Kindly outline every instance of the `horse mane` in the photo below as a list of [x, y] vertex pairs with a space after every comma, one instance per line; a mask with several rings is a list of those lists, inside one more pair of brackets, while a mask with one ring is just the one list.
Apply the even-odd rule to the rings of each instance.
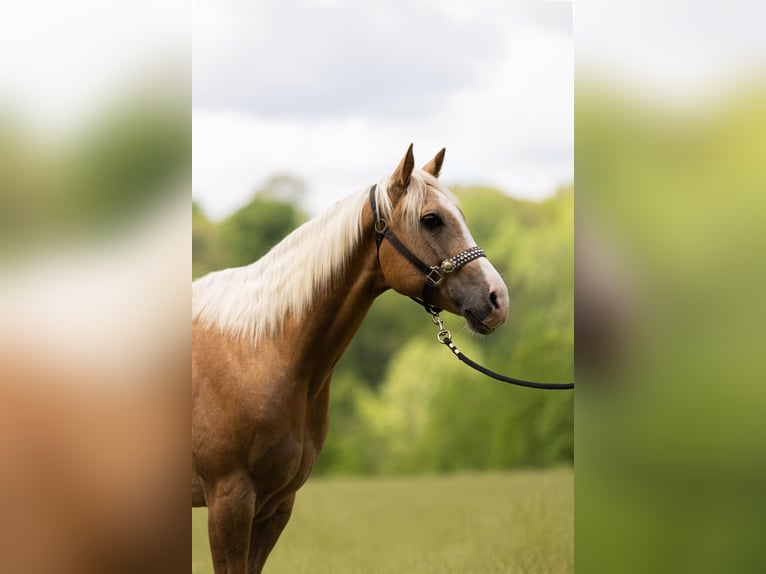
[[[280, 332], [285, 318], [290, 314], [301, 317], [317, 295], [329, 292], [362, 238], [362, 213], [369, 196], [369, 187], [339, 201], [321, 215], [301, 225], [257, 261], [245, 266], [212, 272], [192, 282], [192, 319], [207, 325], [215, 326], [222, 332], [257, 343], [262, 337], [274, 336]], [[418, 229], [419, 213], [430, 188], [448, 197], [454, 202], [454, 197], [436, 178], [420, 170], [414, 170], [402, 207], [403, 224], [409, 229]], [[387, 192], [388, 180], [388, 176], [379, 182], [376, 191], [376, 200], [381, 217], [390, 220], [393, 208]]]

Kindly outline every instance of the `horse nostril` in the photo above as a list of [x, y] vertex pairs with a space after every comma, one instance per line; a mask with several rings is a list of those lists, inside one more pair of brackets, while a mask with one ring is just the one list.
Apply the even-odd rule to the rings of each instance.
[[499, 309], [500, 307], [498, 300], [498, 298], [497, 293], [493, 291], [492, 293], [491, 291], [489, 298], [492, 305], [495, 309]]

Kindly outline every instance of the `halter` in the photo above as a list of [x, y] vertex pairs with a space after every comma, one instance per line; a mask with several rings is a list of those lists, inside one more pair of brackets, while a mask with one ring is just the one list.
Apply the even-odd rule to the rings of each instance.
[[381, 218], [377, 208], [375, 192], [377, 186], [375, 183], [369, 190], [370, 204], [374, 220], [374, 227], [376, 235], [376, 244], [379, 258], [380, 247], [384, 239], [388, 240], [402, 256], [424, 275], [425, 281], [422, 293], [420, 298], [410, 297], [433, 315], [437, 315], [441, 310], [430, 303], [432, 290], [440, 284], [446, 274], [455, 272], [473, 260], [486, 256], [485, 252], [478, 246], [471, 247], [450, 258], [445, 259], [438, 265], [429, 266], [422, 261], [405, 246], [391, 231], [385, 219]]
[[432, 317], [439, 330], [437, 337], [438, 341], [447, 346], [460, 361], [487, 376], [505, 383], [529, 388], [553, 390], [574, 389], [574, 383], [541, 383], [509, 377], [492, 371], [473, 361], [462, 353], [452, 341], [450, 331], [446, 329], [440, 315], [441, 309], [431, 305], [429, 301], [432, 289], [440, 284], [445, 275], [456, 271], [475, 259], [487, 256], [479, 246], [469, 248], [454, 256], [444, 260], [439, 265], [429, 266], [424, 263], [407, 248], [399, 240], [390, 230], [386, 221], [379, 216], [375, 196], [376, 184], [370, 188], [370, 203], [374, 221], [374, 225], [378, 255], [382, 241], [386, 239], [415, 267], [422, 272], [425, 277], [425, 282], [421, 298], [411, 297], [411, 299], [421, 305]]

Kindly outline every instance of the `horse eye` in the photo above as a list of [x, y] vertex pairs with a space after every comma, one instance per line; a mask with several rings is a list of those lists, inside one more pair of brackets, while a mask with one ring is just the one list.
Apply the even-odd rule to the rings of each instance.
[[437, 228], [442, 225], [443, 222], [439, 216], [434, 214], [427, 214], [421, 218], [421, 225], [427, 229], [432, 230]]

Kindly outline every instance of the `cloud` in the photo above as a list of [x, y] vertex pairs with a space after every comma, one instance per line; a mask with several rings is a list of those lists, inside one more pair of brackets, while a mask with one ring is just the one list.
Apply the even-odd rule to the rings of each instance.
[[256, 2], [198, 3], [195, 7], [195, 38], [193, 52], [193, 99], [195, 108], [206, 110], [235, 109], [262, 116], [293, 117], [337, 116], [360, 114], [386, 117], [419, 115], [441, 106], [444, 94], [481, 79], [482, 71], [498, 59], [502, 29], [492, 23], [457, 20], [428, 2], [308, 2], [260, 0]]
[[87, 123], [94, 114], [143, 84], [156, 82], [157, 78], [179, 82], [188, 80], [189, 10], [183, 0], [137, 0], [129, 2], [102, 2], [98, 0], [72, 0], [65, 2], [46, 0], [30, 0], [7, 5], [0, 22], [0, 92], [0, 104], [4, 110], [42, 130], [65, 132]]
[[[445, 182], [491, 184], [521, 197], [542, 198], [573, 178], [573, 54], [570, 4], [562, 2], [506, 2], [498, 0], [453, 0], [354, 4], [346, 0], [307, 0], [277, 4], [266, 2], [256, 8], [231, 1], [207, 5], [195, 14], [195, 70], [193, 186], [195, 197], [212, 217], [222, 218], [248, 200], [256, 187], [275, 173], [291, 173], [308, 184], [308, 208], [314, 213], [393, 170], [410, 142], [415, 142], [416, 160], [421, 164], [446, 145]], [[258, 78], [238, 80], [257, 72]], [[255, 12], [268, 16], [258, 21]]]
[[749, 0], [731, 0], [727, 2], [703, 2], [692, 0], [630, 2], [626, 0], [582, 0], [578, 5], [577, 51], [578, 69], [623, 85], [635, 93], [666, 101], [670, 99], [688, 103], [724, 92], [754, 77], [762, 76], [766, 65], [766, 36], [763, 32], [763, 23], [766, 19], [766, 3]]

